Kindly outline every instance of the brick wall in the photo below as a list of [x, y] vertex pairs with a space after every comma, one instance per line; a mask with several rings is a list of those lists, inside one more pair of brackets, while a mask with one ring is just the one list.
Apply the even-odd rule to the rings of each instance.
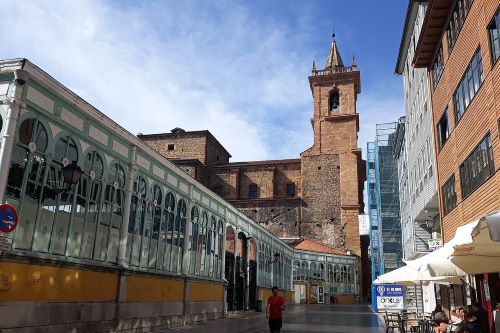
[[[495, 171], [500, 163], [500, 150], [498, 128], [498, 120], [500, 113], [500, 61], [492, 64], [487, 30], [486, 28], [500, 5], [500, 0], [475, 0], [452, 50], [448, 50], [446, 36], [442, 38], [445, 68], [436, 89], [432, 93], [432, 102], [434, 130], [447, 107], [450, 126], [450, 136], [440, 152], [436, 147], [437, 177], [441, 214], [443, 217], [442, 197], [442, 187], [451, 175], [455, 175], [455, 190], [457, 197], [457, 207], [448, 214], [442, 218], [442, 234], [445, 242], [453, 238], [457, 227], [470, 222], [492, 211], [500, 208], [500, 199], [498, 195], [500, 176], [496, 173], [465, 199], [461, 196], [460, 166], [463, 162], [489, 131], [491, 136]], [[453, 94], [474, 54], [478, 47], [481, 47], [484, 81], [466, 110], [459, 123], [455, 124]], [[433, 143], [437, 148], [437, 141]]]

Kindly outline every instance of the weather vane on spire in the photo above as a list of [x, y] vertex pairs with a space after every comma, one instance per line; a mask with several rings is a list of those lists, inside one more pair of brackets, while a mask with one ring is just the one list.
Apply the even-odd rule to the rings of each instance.
[[335, 32], [333, 27], [332, 30], [332, 39], [335, 40]]

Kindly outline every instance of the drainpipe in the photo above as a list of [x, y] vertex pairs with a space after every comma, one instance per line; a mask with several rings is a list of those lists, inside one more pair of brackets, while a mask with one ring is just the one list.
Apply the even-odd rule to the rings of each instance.
[[135, 177], [137, 171], [136, 160], [136, 146], [132, 146], [131, 148], [129, 168], [128, 181], [126, 189], [124, 207], [123, 211], [124, 211], [122, 224], [119, 243], [118, 256], [118, 265], [123, 267], [127, 267], [129, 265], [127, 263], [126, 252], [128, 233], [130, 214], [131, 202]]
[[[12, 91], [12, 97], [3, 101], [0, 101], [0, 103], [8, 105], [8, 109], [5, 124], [5, 130], [3, 136], [3, 142], [0, 147], [0, 165], [2, 166], [0, 169], [0, 203], [6, 202], [4, 196], [7, 183], [7, 179], [9, 170], [10, 159], [12, 151], [17, 124], [21, 108], [26, 106], [21, 99], [23, 87], [30, 75], [25, 69], [16, 69], [14, 72], [15, 79]], [[22, 65], [24, 68], [24, 61]]]

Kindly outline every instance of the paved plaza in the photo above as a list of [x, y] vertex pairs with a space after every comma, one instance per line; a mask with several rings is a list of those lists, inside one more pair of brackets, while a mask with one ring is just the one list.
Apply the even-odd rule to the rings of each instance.
[[[368, 305], [293, 305], [287, 307], [284, 318], [284, 323], [281, 332], [286, 333], [317, 333], [324, 332], [347, 333], [375, 333], [384, 332], [377, 315], [373, 313]], [[264, 313], [251, 313], [240, 318], [221, 319], [194, 326], [189, 326], [154, 332], [156, 333], [181, 332], [226, 333], [264, 333], [269, 331]]]

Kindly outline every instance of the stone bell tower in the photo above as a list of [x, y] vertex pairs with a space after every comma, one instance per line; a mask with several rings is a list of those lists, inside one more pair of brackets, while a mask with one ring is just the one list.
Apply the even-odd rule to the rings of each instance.
[[358, 214], [364, 210], [363, 191], [365, 176], [365, 164], [361, 157], [361, 150], [356, 143], [359, 129], [359, 115], [356, 109], [357, 96], [360, 92], [360, 75], [354, 57], [350, 66], [344, 66], [334, 34], [324, 69], [317, 69], [314, 62], [309, 82], [313, 98], [313, 115], [311, 119], [314, 135], [314, 145], [301, 154], [301, 173], [304, 207], [302, 214], [301, 235], [317, 240], [336, 247], [347, 249], [359, 254], [360, 248]]

